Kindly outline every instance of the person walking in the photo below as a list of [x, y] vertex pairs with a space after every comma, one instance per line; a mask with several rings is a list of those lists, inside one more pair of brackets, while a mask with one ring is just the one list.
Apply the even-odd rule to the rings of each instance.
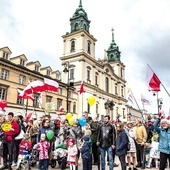
[[94, 121], [89, 115], [89, 113], [85, 111], [82, 116], [86, 118], [86, 123], [91, 127], [89, 127], [91, 131], [92, 148], [93, 162], [94, 165], [97, 165], [98, 155], [96, 142], [97, 142], [98, 126], [99, 125], [95, 122]]
[[165, 117], [161, 116], [162, 117], [158, 118], [154, 124], [154, 129], [159, 135], [159, 145], [158, 149], [160, 152], [160, 166], [159, 170], [165, 170], [167, 163], [168, 158], [170, 161], [170, 124], [169, 120], [163, 118]]
[[125, 159], [126, 157], [129, 140], [127, 135], [124, 129], [124, 124], [121, 122], [120, 122], [116, 124], [117, 136], [116, 141], [115, 152], [118, 157], [119, 157], [119, 162], [120, 160], [122, 170], [126, 170], [127, 166], [126, 163], [126, 159]]
[[110, 116], [108, 115], [107, 114], [104, 118], [104, 124], [102, 124], [99, 128], [97, 139], [97, 146], [99, 146], [99, 151], [101, 155], [101, 166], [102, 170], [105, 170], [106, 164], [105, 159], [106, 155], [106, 151], [108, 156], [109, 162], [109, 170], [113, 170], [113, 150], [115, 147], [116, 131], [113, 125], [111, 125], [110, 120]]

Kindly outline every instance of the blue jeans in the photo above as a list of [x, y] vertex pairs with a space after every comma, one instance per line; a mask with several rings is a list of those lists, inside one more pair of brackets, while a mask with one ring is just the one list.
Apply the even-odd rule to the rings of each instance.
[[100, 147], [99, 145], [99, 151], [101, 155], [101, 166], [102, 170], [106, 170], [105, 169], [106, 160], [105, 162], [106, 157], [106, 151], [108, 156], [109, 162], [109, 170], [113, 170], [113, 150], [111, 146], [109, 147]]
[[42, 159], [44, 160], [39, 160], [39, 163], [38, 170], [48, 170], [49, 159]]

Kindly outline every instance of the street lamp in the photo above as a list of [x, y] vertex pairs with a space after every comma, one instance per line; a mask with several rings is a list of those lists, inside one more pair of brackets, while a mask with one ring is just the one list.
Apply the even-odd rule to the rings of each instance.
[[64, 65], [64, 67], [65, 67], [63, 71], [66, 75], [67, 72], [67, 88], [66, 86], [67, 92], [67, 97], [66, 101], [67, 105], [67, 114], [69, 112], [68, 108], [69, 109], [68, 103], [69, 105], [68, 101], [69, 93], [69, 62], [66, 62]]
[[[110, 109], [112, 112], [113, 108], [114, 104], [115, 105], [113, 101], [114, 100], [107, 100], [105, 103], [105, 109], [109, 110], [108, 111], [109, 116], [110, 114]], [[113, 114], [111, 114], [111, 120], [113, 118]]]

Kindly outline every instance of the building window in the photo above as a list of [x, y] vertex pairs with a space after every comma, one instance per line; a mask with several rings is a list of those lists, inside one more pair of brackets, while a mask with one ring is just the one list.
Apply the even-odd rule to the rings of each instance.
[[9, 76], [9, 71], [4, 69], [2, 69], [2, 73], [1, 78], [5, 80], [8, 80]]
[[121, 86], [121, 96], [124, 97], [124, 88], [125, 87]]
[[8, 53], [4, 52], [3, 53], [3, 59], [9, 60], [8, 59]]
[[97, 102], [96, 107], [96, 114], [100, 113], [98, 112], [98, 108], [99, 106]]
[[123, 68], [121, 68], [121, 77], [123, 77]]
[[75, 50], [75, 41], [72, 41], [71, 44], [71, 52], [74, 52]]
[[46, 75], [49, 76], [50, 76], [50, 72], [51, 71], [47, 70]]
[[20, 65], [23, 66], [25, 65], [25, 61], [22, 59], [20, 59]]
[[55, 79], [60, 80], [60, 76], [57, 72], [56, 77], [57, 78]]
[[39, 72], [37, 71], [39, 71], [39, 66], [37, 65], [35, 65], [35, 71]]
[[34, 98], [33, 107], [39, 107], [39, 102], [40, 94], [34, 94]]
[[62, 107], [62, 99], [57, 99], [57, 109], [58, 111], [61, 105]]
[[87, 70], [87, 79], [89, 82], [90, 78], [90, 70]]
[[105, 81], [105, 90], [108, 94], [109, 90], [109, 80], [106, 76]]
[[21, 75], [20, 74], [19, 80], [19, 84], [25, 84], [25, 78], [26, 80], [25, 76]]
[[73, 107], [73, 113], [76, 113], [76, 102], [74, 102]]
[[50, 96], [46, 96], [46, 103], [51, 103], [52, 99], [52, 97]]
[[88, 42], [88, 49], [87, 51], [90, 55], [91, 53], [91, 44], [92, 43]]
[[70, 79], [74, 79], [74, 69], [70, 69]]
[[98, 85], [98, 77], [99, 76], [95, 75], [95, 85], [99, 86]]
[[62, 88], [58, 88], [58, 94], [61, 95], [62, 95]]
[[117, 85], [115, 85], [115, 94], [118, 95]]
[[22, 105], [24, 104], [24, 99], [22, 98], [17, 98], [17, 104]]
[[0, 86], [0, 99], [2, 100], [6, 99], [7, 95], [7, 88], [5, 87]]

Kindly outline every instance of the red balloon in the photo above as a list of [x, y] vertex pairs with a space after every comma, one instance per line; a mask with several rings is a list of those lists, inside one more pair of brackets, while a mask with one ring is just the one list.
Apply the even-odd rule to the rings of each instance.
[[7, 105], [7, 101], [5, 100], [1, 100], [0, 103], [0, 107], [4, 112], [5, 110], [4, 109]]

